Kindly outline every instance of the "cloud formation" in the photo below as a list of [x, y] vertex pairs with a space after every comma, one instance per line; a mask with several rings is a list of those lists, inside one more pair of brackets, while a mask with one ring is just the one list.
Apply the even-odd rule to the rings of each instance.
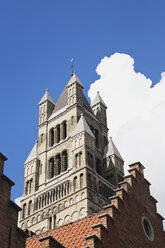
[[[125, 165], [138, 161], [139, 161], [146, 167], [145, 176], [151, 183], [151, 194], [159, 201], [158, 210], [165, 218], [165, 203], [164, 199], [165, 195], [165, 182], [164, 178], [165, 172], [165, 161], [164, 157], [165, 139], [165, 72], [162, 72], [160, 81], [153, 87], [151, 87], [152, 81], [140, 72], [136, 72], [134, 68], [134, 59], [126, 54], [116, 53], [109, 57], [104, 57], [96, 68], [96, 72], [101, 77], [92, 84], [88, 93], [89, 97], [93, 100], [98, 90], [101, 96], [108, 107], [107, 116], [109, 131], [109, 136], [112, 136], [119, 150], [125, 161]], [[128, 170], [127, 166], [125, 166], [125, 172]]]

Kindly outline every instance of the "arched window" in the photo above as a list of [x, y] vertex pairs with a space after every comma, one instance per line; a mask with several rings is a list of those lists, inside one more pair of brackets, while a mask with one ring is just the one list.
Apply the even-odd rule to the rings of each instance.
[[75, 168], [77, 168], [78, 164], [78, 154], [76, 154], [75, 157]]
[[22, 213], [22, 218], [25, 218], [26, 212], [26, 202], [23, 206]]
[[32, 187], [32, 183], [33, 179], [30, 179], [29, 184], [29, 195], [31, 193]]
[[56, 129], [57, 127], [57, 143], [61, 142], [60, 141], [60, 125], [57, 125]]
[[50, 146], [52, 147], [54, 144], [54, 131], [53, 127], [50, 131]]
[[54, 215], [53, 218], [53, 229], [56, 225], [56, 215]]
[[73, 187], [74, 193], [76, 191], [77, 187], [77, 177], [74, 177], [73, 183]]
[[83, 188], [83, 174], [84, 173], [80, 174], [80, 188]]
[[79, 155], [79, 166], [83, 165], [82, 164], [82, 152], [80, 152]]
[[32, 212], [32, 201], [29, 201], [28, 208], [28, 214], [29, 216]]
[[67, 151], [64, 151], [62, 155], [63, 161], [63, 171], [66, 171], [68, 168], [68, 156]]
[[67, 121], [63, 122], [63, 139], [66, 139], [67, 135], [67, 126], [66, 122]]
[[59, 175], [61, 172], [61, 157], [59, 153], [56, 157], [56, 163], [57, 169], [56, 167], [57, 171], [57, 175]]
[[26, 196], [29, 192], [29, 181], [26, 182], [25, 191]]
[[49, 162], [50, 170], [50, 178], [53, 178], [55, 174], [54, 171], [55, 171], [54, 168], [54, 158], [51, 158]]
[[41, 206], [41, 197], [39, 197], [38, 200], [38, 207], [40, 210]]
[[42, 207], [46, 206], [45, 205], [45, 197], [46, 196], [42, 195]]

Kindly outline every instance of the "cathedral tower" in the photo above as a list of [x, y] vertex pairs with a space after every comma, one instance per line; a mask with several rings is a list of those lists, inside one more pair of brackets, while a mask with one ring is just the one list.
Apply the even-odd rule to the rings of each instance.
[[71, 76], [63, 91], [55, 104], [47, 90], [45, 94], [39, 103], [39, 115], [38, 138], [32, 150], [25, 163], [24, 192], [21, 203], [23, 210], [21, 216], [20, 224], [22, 229], [29, 229], [35, 233], [39, 233], [48, 229], [79, 219], [92, 213], [101, 210], [104, 205], [109, 204], [109, 197], [113, 195], [118, 182], [122, 180], [123, 174], [123, 160], [112, 140], [107, 143], [108, 132], [106, 114], [106, 106], [98, 92], [91, 106], [88, 102], [83, 93], [83, 86], [75, 72]]

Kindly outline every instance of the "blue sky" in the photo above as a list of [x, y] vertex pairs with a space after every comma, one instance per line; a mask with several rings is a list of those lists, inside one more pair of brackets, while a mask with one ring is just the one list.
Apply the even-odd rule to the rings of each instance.
[[82, 0], [76, 1], [70, 0], [61, 1], [55, 0], [19, 0], [12, 1], [4, 0], [0, 0], [0, 108], [1, 112], [0, 119], [0, 151], [9, 159], [6, 164], [5, 171], [6, 175], [12, 179], [16, 184], [12, 191], [12, 199], [14, 199], [22, 194], [23, 188], [23, 183], [24, 163], [37, 137], [38, 111], [38, 103], [47, 88], [55, 102], [68, 80], [70, 75], [70, 59], [73, 57], [75, 61], [77, 73], [85, 88], [86, 96], [90, 86], [98, 77], [95, 70], [101, 59], [105, 56], [109, 56], [117, 52], [128, 54], [135, 59], [135, 71], [139, 71], [152, 79], [153, 84], [157, 83], [160, 79], [161, 72], [165, 70], [165, 34], [164, 29], [165, 17], [164, 13], [165, 5], [165, 1], [136, 0], [101, 0]]

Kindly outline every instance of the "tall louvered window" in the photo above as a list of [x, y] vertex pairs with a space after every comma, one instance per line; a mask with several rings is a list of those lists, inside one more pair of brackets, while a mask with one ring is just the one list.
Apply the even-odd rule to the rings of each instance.
[[57, 174], [58, 176], [61, 172], [61, 157], [59, 153], [56, 157], [56, 162], [57, 170]]
[[63, 159], [63, 171], [66, 171], [68, 168], [68, 156], [67, 151], [64, 151], [62, 155]]
[[55, 174], [54, 171], [55, 173], [54, 166], [54, 158], [51, 158], [49, 162], [50, 166], [50, 178], [53, 178]]

